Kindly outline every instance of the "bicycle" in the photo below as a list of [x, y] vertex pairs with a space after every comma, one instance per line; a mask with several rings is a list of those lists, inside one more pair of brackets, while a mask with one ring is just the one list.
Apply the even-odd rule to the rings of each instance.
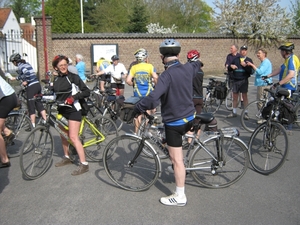
[[[65, 130], [68, 130], [68, 126], [60, 121], [50, 108], [54, 105], [59, 105], [63, 104], [52, 99], [44, 99], [43, 97], [42, 102], [46, 104], [47, 115], [47, 120], [45, 124], [36, 127], [26, 137], [20, 151], [20, 167], [24, 176], [29, 179], [36, 179], [42, 176], [50, 167], [54, 150], [54, 138], [50, 130], [51, 126], [70, 143], [69, 148], [70, 157], [73, 161], [75, 159], [76, 151]], [[79, 136], [82, 142], [86, 156], [92, 161], [102, 161], [102, 152], [105, 145], [114, 137], [119, 135], [115, 124], [111, 119], [98, 115], [91, 120], [84, 116], [83, 115], [80, 127]]]
[[262, 116], [266, 121], [257, 127], [252, 134], [250, 138], [249, 144], [250, 162], [254, 170], [262, 174], [267, 175], [275, 172], [282, 166], [286, 159], [288, 154], [289, 145], [287, 133], [285, 127], [281, 124], [284, 119], [281, 115], [281, 111], [282, 103], [285, 98], [289, 96], [288, 90], [284, 89], [279, 89], [274, 91], [267, 89], [263, 90], [268, 91], [274, 100], [268, 104], [269, 108], [265, 107], [266, 110], [262, 112]]
[[99, 75], [96, 79], [95, 85], [94, 86], [91, 90], [91, 95], [89, 98], [90, 101], [92, 101], [94, 106], [93, 111], [91, 111], [89, 115], [93, 116], [95, 115], [102, 114], [102, 115], [111, 119], [116, 123], [118, 130], [119, 131], [120, 131], [123, 125], [123, 121], [119, 118], [120, 103], [124, 100], [124, 96], [116, 96], [116, 90], [114, 90], [110, 88], [110, 74], [104, 74], [101, 76], [106, 76], [106, 79], [104, 87], [105, 87], [105, 91], [100, 91], [99, 88], [99, 82], [101, 81], [101, 77]]
[[14, 136], [13, 140], [8, 140], [4, 135], [4, 138], [6, 146], [7, 153], [10, 158], [17, 157], [19, 156], [20, 152], [19, 152], [25, 138], [26, 134], [32, 130], [33, 128], [31, 121], [27, 114], [27, 109], [18, 108], [17, 109], [10, 112], [5, 120], [5, 126], [13, 132]]
[[[209, 78], [210, 81], [208, 85], [203, 87], [206, 88], [206, 93], [203, 100], [203, 111], [209, 113], [216, 113], [219, 109], [224, 99], [220, 98], [216, 93], [216, 87], [221, 85], [222, 86], [226, 86], [224, 82], [218, 81], [214, 78]], [[227, 91], [226, 89], [225, 92]], [[226, 97], [226, 94], [225, 95]]]
[[[195, 148], [190, 147], [187, 151], [184, 159], [184, 163], [186, 167], [186, 171], [190, 173], [197, 182], [205, 187], [212, 188], [221, 188], [229, 186], [239, 180], [246, 172], [249, 162], [249, 154], [246, 144], [235, 135], [231, 133], [226, 134], [224, 130], [213, 134], [205, 133], [209, 136], [203, 141], [196, 137], [198, 128], [198, 124], [194, 126], [194, 135], [190, 135]], [[156, 151], [149, 141], [149, 128], [153, 123], [154, 117], [145, 114], [149, 120], [141, 137], [133, 134], [125, 134], [115, 138], [109, 142], [103, 153], [103, 161], [105, 170], [109, 178], [117, 185], [123, 189], [137, 192], [147, 190], [156, 182], [162, 171], [162, 167], [160, 159]], [[211, 122], [214, 117], [210, 114], [201, 114], [196, 116], [204, 124]]]
[[[265, 107], [266, 107], [268, 102], [273, 98], [267, 91], [264, 91], [262, 99], [253, 101], [248, 104], [242, 111], [240, 120], [242, 125], [244, 129], [250, 132], [253, 132], [258, 126], [264, 122], [265, 122], [265, 120], [262, 116], [262, 112], [264, 108]], [[298, 93], [294, 93], [293, 96], [292, 101], [295, 105], [297, 118], [294, 122], [299, 128], [300, 126], [300, 103]], [[266, 80], [264, 81], [268, 84], [266, 85], [272, 85], [272, 83], [271, 83]]]

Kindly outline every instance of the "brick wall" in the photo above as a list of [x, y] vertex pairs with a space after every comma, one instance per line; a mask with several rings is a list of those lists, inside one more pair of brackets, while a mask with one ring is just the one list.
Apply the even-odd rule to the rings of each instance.
[[[229, 52], [230, 46], [233, 44], [240, 46], [247, 42], [244, 40], [237, 40], [227, 36], [200, 34], [171, 34], [167, 35], [137, 34], [122, 34], [118, 33], [114, 34], [53, 34], [51, 32], [51, 17], [46, 17], [47, 46], [48, 67], [51, 71], [52, 67], [51, 62], [54, 56], [58, 54], [63, 54], [69, 57], [74, 61], [76, 53], [82, 54], [88, 70], [93, 71], [95, 67], [91, 68], [91, 44], [118, 44], [120, 60], [127, 68], [134, 59], [133, 52], [142, 47], [148, 50], [150, 63], [154, 65], [159, 73], [164, 70], [161, 61], [158, 48], [161, 42], [167, 38], [174, 38], [181, 43], [182, 48], [180, 56], [180, 62], [186, 62], [186, 52], [192, 49], [196, 49], [200, 51], [201, 59], [204, 64], [204, 73], [210, 75], [223, 74], [223, 70], [226, 56]], [[39, 73], [41, 80], [45, 73], [45, 63], [42, 24], [42, 18], [35, 18], [37, 26], [36, 26]], [[268, 50], [268, 57], [271, 61], [273, 65], [273, 69], [279, 67], [283, 61], [280, 52], [277, 48], [272, 48]], [[260, 62], [255, 55], [255, 48], [249, 46], [248, 51], [248, 56], [253, 59], [255, 64], [259, 66]], [[300, 56], [300, 38], [296, 37], [289, 40], [295, 43], [295, 54]]]

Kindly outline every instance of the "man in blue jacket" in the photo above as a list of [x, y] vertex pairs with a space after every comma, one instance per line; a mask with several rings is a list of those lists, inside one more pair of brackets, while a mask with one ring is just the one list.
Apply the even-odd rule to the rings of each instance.
[[135, 110], [136, 114], [142, 113], [148, 110], [156, 108], [161, 100], [161, 111], [163, 120], [165, 127], [166, 139], [171, 160], [174, 167], [174, 172], [176, 187], [174, 194], [160, 199], [160, 202], [165, 205], [180, 206], [186, 205], [187, 199], [185, 193], [185, 179], [186, 173], [183, 161], [182, 142], [182, 136], [191, 129], [195, 115], [195, 108], [192, 100], [193, 90], [193, 78], [200, 67], [200, 61], [197, 59], [191, 63], [181, 64], [178, 59], [181, 48], [180, 43], [173, 39], [167, 39], [161, 43], [159, 48], [162, 61], [166, 70], [159, 76], [156, 87], [148, 96], [144, 98], [136, 105]]

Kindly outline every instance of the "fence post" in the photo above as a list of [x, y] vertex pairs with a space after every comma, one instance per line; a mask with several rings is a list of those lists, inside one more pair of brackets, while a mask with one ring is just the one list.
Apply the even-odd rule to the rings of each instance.
[[[45, 66], [45, 58], [44, 53], [45, 51], [49, 60], [49, 55], [53, 55], [48, 53], [52, 51], [52, 38], [51, 25], [52, 17], [46, 15], [45, 20], [46, 32], [47, 36], [46, 37], [46, 41], [47, 43], [45, 45], [43, 38], [43, 26], [42, 17], [35, 17], [34, 19], [36, 23], [36, 31], [37, 51], [38, 69], [37, 73], [39, 80], [44, 79], [45, 79], [46, 71], [47, 73]], [[48, 62], [48, 67], [50, 68], [51, 63], [49, 63], [50, 59]], [[45, 46], [47, 46], [47, 49], [45, 49]]]

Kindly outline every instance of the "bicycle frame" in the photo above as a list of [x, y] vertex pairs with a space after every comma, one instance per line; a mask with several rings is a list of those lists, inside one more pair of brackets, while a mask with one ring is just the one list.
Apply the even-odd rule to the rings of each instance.
[[[83, 148], [98, 144], [99, 143], [104, 141], [105, 140], [105, 136], [96, 128], [94, 124], [87, 119], [86, 116], [83, 116], [80, 126], [79, 135], [79, 137], [83, 137], [85, 124], [87, 124], [92, 132], [95, 134], [99, 135], [98, 136], [87, 141], [83, 143]], [[55, 116], [51, 114], [49, 118], [53, 124], [54, 125], [50, 125], [55, 128], [57, 132], [63, 136], [72, 146], [73, 144], [68, 135], [66, 132], [68, 131], [66, 130], [61, 128], [61, 126], [62, 124], [57, 120]]]

